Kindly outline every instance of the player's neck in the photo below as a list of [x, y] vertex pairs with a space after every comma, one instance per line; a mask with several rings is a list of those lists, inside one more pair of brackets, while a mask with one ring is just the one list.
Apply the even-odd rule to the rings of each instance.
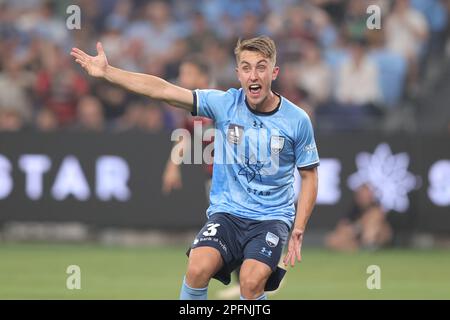
[[254, 110], [260, 112], [265, 113], [269, 113], [276, 109], [278, 106], [281, 98], [277, 95], [272, 92], [274, 91], [270, 91], [268, 95], [261, 103], [254, 105], [249, 103], [248, 105]]

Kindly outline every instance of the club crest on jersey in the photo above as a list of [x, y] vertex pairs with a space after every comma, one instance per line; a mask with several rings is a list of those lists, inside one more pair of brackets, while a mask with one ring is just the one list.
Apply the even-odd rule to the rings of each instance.
[[238, 144], [240, 144], [244, 135], [244, 128], [245, 127], [234, 124], [230, 124], [228, 128], [227, 135], [227, 139], [229, 143]]
[[270, 232], [268, 232], [265, 239], [267, 244], [271, 247], [276, 247], [279, 241], [279, 237], [276, 235]]
[[270, 142], [270, 146], [272, 154], [277, 154], [281, 152], [284, 146], [285, 138], [281, 136], [271, 136]]

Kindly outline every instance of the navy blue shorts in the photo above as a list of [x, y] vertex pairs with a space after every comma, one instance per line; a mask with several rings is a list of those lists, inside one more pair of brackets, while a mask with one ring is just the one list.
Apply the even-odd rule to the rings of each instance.
[[226, 213], [214, 213], [208, 220], [205, 225], [197, 235], [190, 249], [205, 246], [216, 248], [220, 252], [224, 262], [222, 269], [213, 277], [225, 284], [229, 284], [231, 279], [230, 274], [233, 270], [240, 266], [245, 259], [254, 259], [266, 264], [282, 278], [285, 271], [277, 267], [281, 256], [284, 245], [286, 244], [289, 233], [289, 228], [287, 224], [279, 220], [272, 220], [260, 221], [242, 218]]

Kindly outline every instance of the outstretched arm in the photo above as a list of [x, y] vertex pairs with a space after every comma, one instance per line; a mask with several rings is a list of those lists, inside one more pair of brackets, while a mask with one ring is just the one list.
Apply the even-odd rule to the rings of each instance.
[[130, 91], [147, 96], [154, 99], [164, 101], [177, 107], [185, 109], [191, 112], [193, 111], [193, 96], [191, 91], [172, 84], [156, 76], [130, 72], [113, 67], [108, 64], [106, 55], [100, 42], [97, 42], [97, 56], [91, 56], [76, 47], [72, 49], [71, 54], [77, 63], [81, 65], [87, 72], [91, 76], [105, 79], [112, 83], [119, 85]]
[[312, 168], [314, 169], [300, 170], [301, 181], [301, 193], [299, 197], [295, 223], [293, 227], [288, 245], [288, 251], [283, 261], [285, 265], [289, 264], [293, 267], [295, 264], [296, 258], [300, 263], [301, 259], [301, 249], [304, 231], [305, 231], [306, 225], [312, 212], [317, 197], [318, 185], [318, 175], [317, 168]]

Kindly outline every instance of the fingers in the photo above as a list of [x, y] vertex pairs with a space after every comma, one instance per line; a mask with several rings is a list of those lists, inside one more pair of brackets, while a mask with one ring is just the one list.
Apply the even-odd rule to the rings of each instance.
[[290, 251], [288, 251], [288, 252], [284, 258], [283, 261], [284, 265], [287, 266], [289, 262], [290, 255]]
[[89, 56], [82, 51], [76, 48], [73, 48], [71, 53], [69, 54], [74, 57], [76, 62], [82, 66], [83, 68], [87, 69], [87, 64]]
[[295, 264], [295, 260], [296, 258], [298, 262], [300, 262], [302, 261], [301, 250], [301, 242], [299, 238], [296, 238], [294, 244], [294, 252], [293, 259]]
[[296, 257], [298, 261], [301, 261], [301, 244], [298, 238], [297, 240], [296, 238], [294, 248], [295, 248], [294, 255], [294, 261], [295, 259]]
[[295, 251], [291, 254], [290, 259], [290, 264], [292, 268], [293, 266], [294, 268], [296, 259], [296, 255]]
[[296, 256], [295, 251], [290, 245], [288, 251], [283, 261], [284, 265], [286, 266], [291, 265], [292, 268], [295, 264], [295, 258]]
[[288, 247], [288, 251], [284, 259], [283, 260], [284, 265], [286, 266], [290, 264], [291, 268], [295, 266], [296, 260], [299, 262], [303, 261], [302, 260], [301, 251], [301, 244], [300, 240], [296, 238], [292, 238], [289, 243]]
[[287, 266], [289, 263], [290, 257], [292, 253], [292, 241], [290, 240], [288, 244], [288, 250], [286, 255], [283, 260], [284, 265]]
[[288, 251], [288, 252], [283, 260], [284, 265], [286, 266], [291, 265], [289, 266], [294, 267], [295, 263], [295, 254], [292, 253], [292, 251]]
[[77, 48], [73, 48], [70, 54], [72, 56], [75, 58], [75, 62], [76, 62], [80, 65], [86, 70], [88, 70], [88, 64], [87, 64], [90, 57], [90, 56], [85, 53], [81, 50]]
[[301, 248], [298, 248], [295, 253], [296, 253], [297, 261], [300, 262], [302, 261], [301, 250]]
[[83, 51], [77, 48], [73, 48], [71, 54], [73, 53], [77, 54], [82, 57], [86, 59], [90, 57], [89, 55], [88, 55]]
[[100, 55], [104, 55], [104, 50], [102, 46], [101, 42], [97, 42], [97, 46], [96, 44], [98, 54]]
[[87, 69], [87, 67], [86, 63], [78, 59], [74, 60], [84, 68]]
[[75, 52], [72, 52], [70, 53], [71, 55], [72, 56], [78, 60], [83, 61], [85, 61], [85, 58], [81, 55], [80, 54]]

